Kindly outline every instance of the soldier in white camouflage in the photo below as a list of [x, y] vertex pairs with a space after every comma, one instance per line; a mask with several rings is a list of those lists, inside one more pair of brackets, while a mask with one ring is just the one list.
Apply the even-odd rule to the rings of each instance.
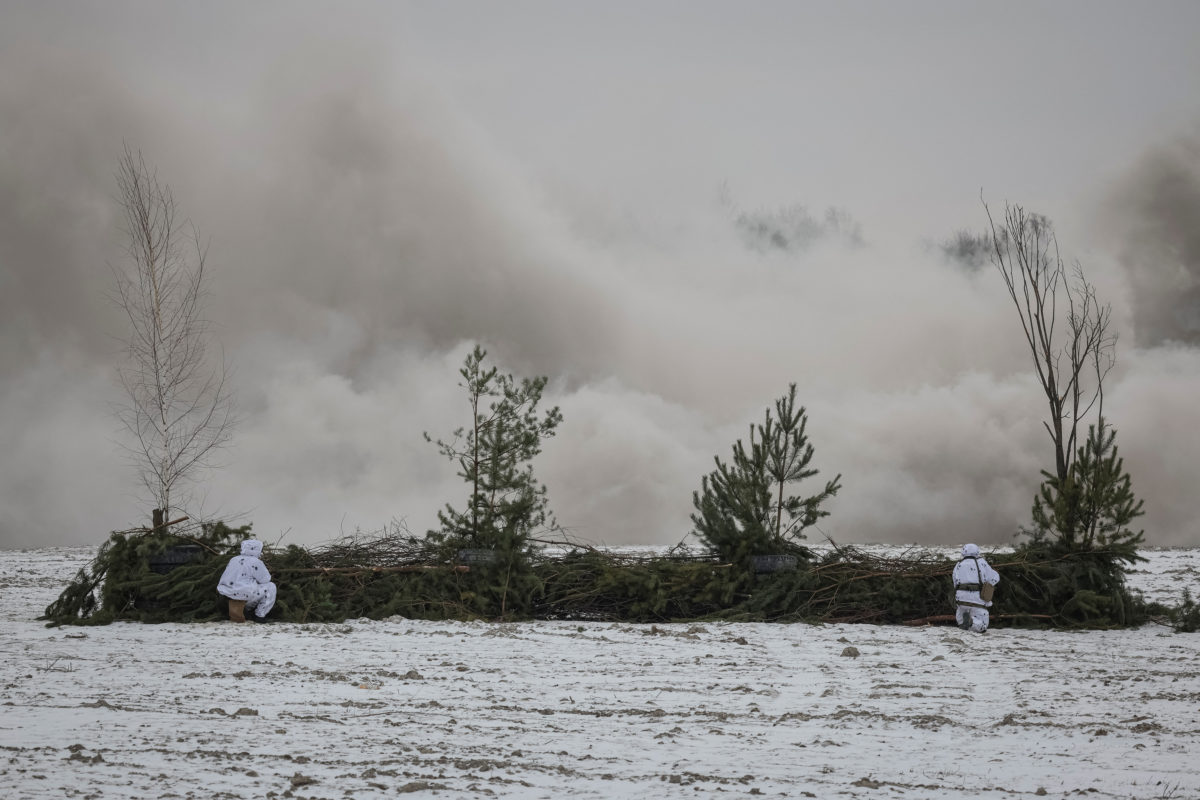
[[980, 633], [986, 632], [990, 619], [988, 608], [992, 607], [991, 590], [1000, 580], [999, 574], [992, 568], [981, 554], [978, 546], [974, 544], [965, 544], [962, 549], [962, 558], [953, 570], [953, 579], [955, 590], [956, 612], [956, 621], [960, 628]]
[[262, 543], [254, 539], [247, 539], [241, 543], [241, 554], [232, 558], [223, 573], [217, 588], [218, 593], [230, 600], [229, 607], [230, 619], [237, 622], [245, 622], [245, 612], [253, 612], [250, 618], [257, 622], [264, 622], [276, 599], [276, 587], [267, 568], [261, 559]]

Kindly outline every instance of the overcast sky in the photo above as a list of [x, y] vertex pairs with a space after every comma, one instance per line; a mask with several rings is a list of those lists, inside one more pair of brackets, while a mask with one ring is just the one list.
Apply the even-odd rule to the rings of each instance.
[[251, 521], [265, 540], [308, 544], [398, 521], [423, 534], [446, 502], [461, 507], [467, 492], [421, 432], [443, 437], [469, 419], [456, 369], [477, 340], [507, 372], [546, 375], [565, 421], [536, 464], [559, 521], [579, 538], [600, 543], [676, 543], [688, 533], [692, 490], [768, 405], [796, 381], [823, 478], [841, 473], [844, 487], [814, 537], [858, 541], [1006, 543], [1027, 518], [1041, 470], [1053, 462], [1038, 388], [1014, 311], [996, 271], [947, 261], [936, 244], [987, 224], [980, 193], [995, 209], [1013, 201], [1053, 219], [1065, 257], [1079, 260], [1113, 310], [1120, 341], [1105, 400], [1154, 544], [1200, 544], [1195, 495], [1200, 467], [1200, 3], [906, 3], [0, 3], [0, 548], [96, 542], [147, 517], [113, 414], [124, 327], [109, 298], [123, 256], [114, 171], [125, 143], [151, 161], [207, 244], [214, 345], [230, 362], [244, 420], [220, 468], [204, 478], [191, 511]]

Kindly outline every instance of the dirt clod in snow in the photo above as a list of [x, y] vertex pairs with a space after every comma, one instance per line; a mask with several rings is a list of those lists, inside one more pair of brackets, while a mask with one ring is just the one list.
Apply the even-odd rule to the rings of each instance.
[[425, 781], [416, 781], [405, 784], [396, 790], [399, 793], [408, 793], [424, 791], [428, 791], [446, 789], [446, 785], [433, 783]]
[[290, 779], [290, 783], [293, 788], [315, 784], [317, 782], [315, 778], [304, 775], [297, 771]]

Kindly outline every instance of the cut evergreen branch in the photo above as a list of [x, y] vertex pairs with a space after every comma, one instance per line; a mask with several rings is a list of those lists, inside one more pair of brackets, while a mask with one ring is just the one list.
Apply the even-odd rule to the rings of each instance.
[[[502, 563], [465, 570], [426, 541], [395, 529], [370, 536], [357, 535], [309, 549], [295, 545], [266, 549], [263, 556], [279, 588], [276, 614], [288, 622], [331, 622], [364, 617], [445, 620], [537, 619], [647, 623], [714, 620], [784, 622], [936, 623], [950, 619], [953, 560], [919, 548], [883, 556], [840, 544], [787, 572], [756, 575], [710, 553], [625, 553], [557, 542], [529, 549], [528, 580], [515, 583]], [[213, 522], [183, 538], [152, 531], [115, 532], [44, 614], [50, 624], [103, 624], [117, 620], [193, 622], [226, 620], [226, 606], [215, 590], [221, 571], [251, 531]], [[1188, 630], [1198, 616], [1189, 595], [1178, 611], [1150, 607], [1125, 587], [1123, 549], [1066, 550], [1054, 541], [1024, 543], [1011, 552], [988, 553], [988, 559], [1004, 577], [993, 610], [994, 627], [1115, 628], [1142, 624], [1154, 614], [1170, 616], [1178, 630]], [[175, 547], [189, 547], [193, 559], [162, 575], [152, 568], [153, 561]]]

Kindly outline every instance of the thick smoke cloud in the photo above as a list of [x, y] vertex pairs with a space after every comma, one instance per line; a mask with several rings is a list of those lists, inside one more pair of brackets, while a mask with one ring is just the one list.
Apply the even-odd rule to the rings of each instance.
[[[936, 231], [913, 229], [899, 243], [850, 209], [815, 230], [802, 247], [753, 247], [716, 179], [708, 196], [682, 200], [672, 192], [613, 204], [581, 179], [543, 175], [509, 153], [429, 76], [399, 67], [378, 48], [325, 43], [297, 45], [218, 83], [239, 89], [222, 102], [132, 72], [84, 50], [4, 52], [0, 59], [0, 534], [0, 547], [95, 542], [112, 529], [143, 523], [146, 512], [116, 446], [111, 404], [122, 400], [112, 380], [121, 352], [122, 319], [107, 297], [122, 246], [112, 173], [124, 142], [143, 150], [208, 243], [213, 330], [232, 365], [244, 423], [192, 507], [207, 515], [242, 515], [268, 540], [310, 542], [399, 520], [418, 533], [434, 525], [441, 504], [461, 505], [464, 488], [421, 434], [444, 435], [466, 421], [456, 370], [476, 340], [508, 371], [550, 376], [549, 402], [561, 405], [566, 420], [537, 463], [559, 521], [577, 536], [603, 543], [674, 543], [688, 532], [692, 490], [790, 382], [798, 383], [823, 476], [842, 472], [844, 487], [821, 531], [840, 541], [1006, 542], [1024, 520], [1049, 451], [1040, 423], [1043, 409], [1014, 314], [994, 273], [956, 269], [917, 242], [981, 220], [981, 210]], [[1162, 204], [1138, 199], [1139, 220], [1122, 242], [1153, 241], [1154, 224], [1173, 231], [1180, 245], [1113, 264], [1097, 259], [1095, 278], [1125, 327], [1136, 328], [1141, 349], [1123, 348], [1107, 401], [1136, 489], [1147, 499], [1147, 536], [1157, 544], [1195, 542], [1194, 492], [1200, 416], [1190, 401], [1200, 383], [1200, 358], [1183, 328], [1143, 338], [1146, 298], [1168, 299], [1185, 249], [1187, 225], [1158, 218]], [[742, 190], [735, 170], [727, 188], [747, 208], [840, 208], [845, 199], [812, 193], [761, 198]], [[1178, 148], [1155, 179], [1177, 197]], [[597, 150], [600, 166], [616, 155]]]
[[1170, 342], [1200, 345], [1200, 134], [1193, 134], [1156, 147], [1142, 157], [1121, 181], [1106, 211], [1107, 229], [1130, 279], [1137, 343], [1152, 346]]

